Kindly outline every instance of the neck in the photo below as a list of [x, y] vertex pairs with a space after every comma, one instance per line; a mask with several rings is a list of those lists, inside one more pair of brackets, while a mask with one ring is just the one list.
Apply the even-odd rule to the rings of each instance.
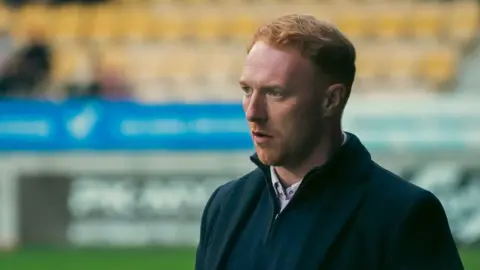
[[335, 151], [340, 148], [344, 140], [344, 134], [341, 128], [336, 129], [325, 136], [324, 136], [314, 148], [312, 152], [301, 162], [295, 165], [278, 167], [274, 167], [275, 171], [280, 179], [286, 186], [290, 186], [302, 180], [307, 173], [314, 168], [325, 164]]

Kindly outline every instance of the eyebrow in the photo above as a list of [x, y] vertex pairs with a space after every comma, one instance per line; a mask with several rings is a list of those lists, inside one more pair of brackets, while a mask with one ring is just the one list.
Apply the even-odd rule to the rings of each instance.
[[245, 80], [241, 79], [240, 79], [238, 83], [242, 86], [249, 86], [249, 85]]
[[[274, 90], [279, 90], [283, 91], [286, 90], [286, 87], [276, 84], [268, 84], [260, 87], [260, 89], [264, 91], [265, 90], [271, 90], [276, 89]], [[240, 86], [250, 86], [246, 81], [242, 80], [240, 80], [239, 83]]]

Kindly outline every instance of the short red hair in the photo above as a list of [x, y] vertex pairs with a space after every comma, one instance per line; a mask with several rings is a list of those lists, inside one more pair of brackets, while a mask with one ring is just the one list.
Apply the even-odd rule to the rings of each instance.
[[279, 17], [263, 25], [256, 31], [248, 48], [248, 52], [257, 41], [262, 41], [272, 46], [281, 47], [292, 47], [297, 49], [307, 58], [311, 60], [322, 72], [326, 74], [336, 83], [342, 83], [350, 91], [355, 77], [356, 69], [355, 65], [356, 53], [354, 46], [344, 34], [334, 25], [328, 22], [319, 20], [312, 16], [308, 15], [291, 14]]

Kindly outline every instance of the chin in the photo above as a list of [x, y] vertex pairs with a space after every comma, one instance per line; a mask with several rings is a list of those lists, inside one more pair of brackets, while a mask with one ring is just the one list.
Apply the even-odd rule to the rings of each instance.
[[277, 166], [280, 160], [280, 153], [279, 155], [278, 151], [271, 151], [263, 149], [259, 149], [257, 148], [256, 152], [259, 159], [263, 164], [270, 166]]

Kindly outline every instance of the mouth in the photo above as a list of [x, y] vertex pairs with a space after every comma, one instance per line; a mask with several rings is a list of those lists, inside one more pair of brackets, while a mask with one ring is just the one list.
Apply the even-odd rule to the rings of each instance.
[[252, 134], [256, 137], [260, 137], [271, 138], [274, 137], [264, 132], [256, 131], [252, 131]]
[[259, 144], [265, 143], [271, 139], [273, 138], [273, 136], [264, 132], [256, 131], [252, 131], [253, 138], [256, 143]]

